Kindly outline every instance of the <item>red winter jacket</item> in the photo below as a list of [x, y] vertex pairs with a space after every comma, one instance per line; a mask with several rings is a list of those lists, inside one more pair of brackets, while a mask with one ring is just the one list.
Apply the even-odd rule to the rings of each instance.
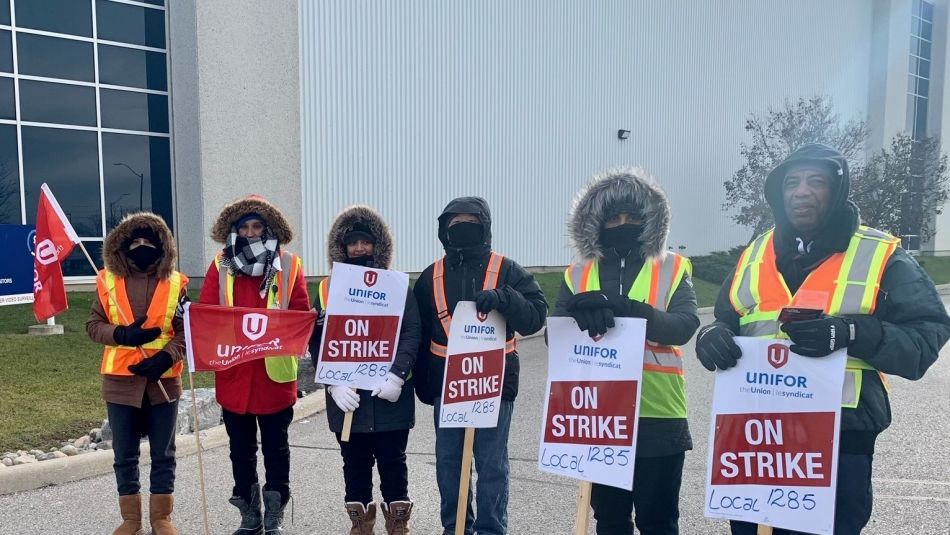
[[[215, 372], [216, 396], [218, 403], [225, 409], [233, 413], [263, 415], [276, 413], [294, 404], [297, 398], [297, 382], [277, 383], [268, 378], [263, 358], [254, 361], [238, 365], [223, 371]], [[258, 308], [266, 308], [266, 297], [260, 297], [259, 290], [262, 277], [235, 276], [233, 301], [235, 306]], [[219, 305], [219, 273], [213, 261], [208, 270], [200, 292], [199, 303]], [[300, 270], [294, 283], [288, 309], [297, 310], [311, 310], [303, 269]]]

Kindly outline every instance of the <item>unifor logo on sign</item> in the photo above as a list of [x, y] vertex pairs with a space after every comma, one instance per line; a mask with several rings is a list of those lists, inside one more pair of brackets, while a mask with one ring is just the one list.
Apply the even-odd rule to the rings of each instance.
[[56, 245], [50, 240], [46, 239], [36, 245], [35, 258], [43, 265], [48, 265], [58, 260], [58, 253]]
[[789, 352], [788, 347], [782, 344], [770, 344], [767, 349], [767, 355], [768, 361], [774, 368], [778, 369], [784, 366], [788, 362]]
[[378, 273], [374, 271], [366, 271], [363, 276], [363, 280], [367, 287], [371, 287], [375, 285], [378, 279]]
[[477, 312], [477, 318], [479, 322], [483, 322], [487, 320], [488, 316], [488, 313], [484, 312]]
[[262, 337], [266, 333], [268, 318], [266, 315], [257, 313], [248, 313], [243, 316], [242, 329], [245, 336], [252, 341], [255, 341]]

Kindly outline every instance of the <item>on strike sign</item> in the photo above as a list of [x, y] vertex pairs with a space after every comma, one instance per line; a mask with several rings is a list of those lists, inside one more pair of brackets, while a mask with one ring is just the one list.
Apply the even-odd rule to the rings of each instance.
[[548, 388], [539, 454], [539, 466], [541, 470], [578, 479], [632, 490], [638, 419], [638, 411], [645, 339], [645, 320], [619, 317], [614, 328], [600, 338], [592, 339], [579, 329], [573, 318], [548, 318], [549, 363], [548, 370]]
[[408, 275], [401, 272], [368, 268], [334, 262], [329, 285], [325, 322], [316, 375], [316, 382], [331, 385], [342, 385], [371, 391], [388, 373], [395, 356], [408, 287]]
[[809, 533], [832, 534], [834, 525], [836, 481], [840, 411], [846, 355], [844, 349], [824, 358], [805, 358], [790, 352], [787, 340], [736, 337], [743, 354], [736, 367], [716, 374], [711, 425], [705, 511], [706, 517], [740, 520]]
[[491, 428], [497, 426], [505, 367], [505, 349], [506, 323], [501, 314], [495, 311], [485, 314], [476, 311], [474, 302], [462, 301], [457, 303], [453, 316], [449, 334], [439, 418], [439, 428]]

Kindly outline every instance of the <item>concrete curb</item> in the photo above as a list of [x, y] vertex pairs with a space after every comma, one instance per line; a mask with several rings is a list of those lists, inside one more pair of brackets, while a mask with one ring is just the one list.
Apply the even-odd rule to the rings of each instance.
[[[112, 472], [113, 450], [101, 450], [70, 457], [8, 467], [0, 470], [0, 495], [27, 491], [51, 485], [58, 485]], [[298, 421], [326, 409], [326, 399], [321, 389], [298, 400], [295, 406], [293, 421]], [[204, 451], [227, 444], [228, 438], [223, 424], [201, 431], [201, 443]], [[176, 455], [180, 457], [196, 454], [198, 447], [193, 434], [176, 436]], [[150, 464], [150, 448], [148, 442], [143, 442], [141, 446], [140, 467]]]

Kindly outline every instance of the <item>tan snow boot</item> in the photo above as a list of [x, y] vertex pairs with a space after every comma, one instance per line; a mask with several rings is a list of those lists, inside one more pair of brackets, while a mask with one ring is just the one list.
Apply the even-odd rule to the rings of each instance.
[[145, 535], [145, 531], [142, 526], [142, 503], [140, 494], [119, 496], [119, 509], [123, 522], [113, 533], [113, 535]]
[[365, 506], [359, 502], [348, 502], [345, 504], [347, 513], [350, 518], [352, 525], [349, 535], [375, 535], [374, 526], [376, 515], [376, 505], [373, 501]]
[[396, 501], [388, 503], [382, 502], [381, 507], [385, 520], [385, 526], [387, 535], [410, 535], [409, 523], [413, 502], [409, 501]]
[[178, 531], [170, 519], [174, 506], [174, 499], [172, 494], [154, 494], [150, 496], [149, 513], [150, 524], [152, 529], [152, 535], [178, 535]]

